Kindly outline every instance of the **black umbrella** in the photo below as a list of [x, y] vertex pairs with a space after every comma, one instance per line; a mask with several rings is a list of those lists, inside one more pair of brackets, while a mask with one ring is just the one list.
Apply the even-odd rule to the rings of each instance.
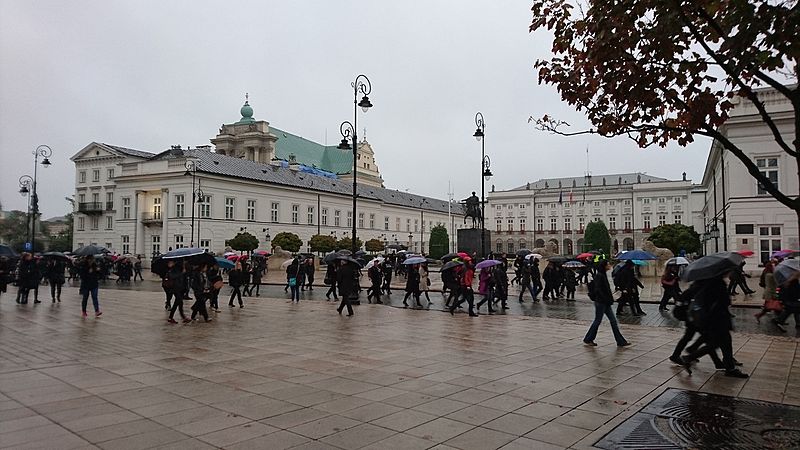
[[342, 250], [339, 250], [335, 253], [339, 256], [351, 256], [352, 254], [353, 253], [349, 250], [345, 249], [340, 249]]
[[3, 256], [11, 258], [17, 257], [18, 255], [10, 246], [2, 244], [0, 244], [0, 256]]
[[182, 248], [173, 250], [161, 255], [162, 258], [167, 259], [171, 259], [182, 258], [199, 255], [206, 253], [204, 249], [194, 247], [196, 248]]
[[568, 259], [570, 258], [563, 256], [554, 256], [546, 259], [550, 262], [553, 262], [557, 264], [562, 264], [570, 260]]
[[523, 256], [523, 257], [534, 252], [528, 249], [519, 249], [516, 253], [517, 256]]
[[359, 261], [353, 258], [349, 255], [337, 255], [336, 260], [346, 261], [357, 265], [361, 267], [363, 265]]
[[442, 262], [447, 262], [459, 257], [457, 253], [448, 253], [440, 258]]
[[446, 263], [445, 263], [441, 269], [441, 271], [449, 270], [461, 265], [464, 265], [464, 263], [460, 261], [452, 261], [452, 260]]
[[323, 258], [322, 262], [327, 265], [328, 264], [332, 264], [335, 260], [337, 256], [338, 256], [336, 252], [331, 252], [327, 254]]
[[109, 253], [109, 250], [104, 247], [92, 244], [90, 245], [84, 246], [74, 251], [72, 255], [79, 256], [92, 256], [100, 254]]
[[685, 281], [692, 281], [708, 279], [723, 275], [739, 266], [744, 260], [744, 256], [734, 252], [719, 252], [699, 258], [685, 268], [680, 277]]
[[46, 258], [60, 259], [65, 261], [69, 261], [69, 257], [60, 252], [46, 252], [41, 254], [41, 257]]
[[408, 248], [404, 245], [400, 244], [391, 244], [386, 247], [389, 249], [402, 250]]

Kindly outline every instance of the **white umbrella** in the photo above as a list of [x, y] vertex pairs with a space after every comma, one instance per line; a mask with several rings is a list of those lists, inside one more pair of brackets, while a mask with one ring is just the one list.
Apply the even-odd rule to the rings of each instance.
[[376, 257], [368, 263], [367, 264], [365, 267], [366, 269], [370, 269], [371, 268], [375, 265], [383, 262], [385, 258], [381, 257]]
[[285, 269], [289, 267], [292, 263], [295, 260], [293, 259], [288, 259], [282, 263], [280, 267], [283, 269]]
[[782, 262], [775, 267], [774, 272], [774, 277], [777, 284], [780, 285], [784, 284], [795, 272], [800, 271], [800, 260], [794, 259], [787, 259]]
[[539, 259], [539, 260], [543, 259], [542, 255], [537, 253], [532, 253], [525, 256], [525, 259]]
[[667, 260], [666, 265], [687, 265], [691, 263], [686, 258], [678, 256], [679, 257], [674, 257]]

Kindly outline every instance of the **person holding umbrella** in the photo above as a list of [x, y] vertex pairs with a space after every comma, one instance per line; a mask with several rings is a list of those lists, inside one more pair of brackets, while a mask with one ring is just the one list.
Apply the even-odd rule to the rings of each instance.
[[50, 286], [51, 296], [52, 303], [60, 302], [60, 299], [62, 287], [65, 283], [65, 265], [63, 260], [53, 257], [48, 259], [46, 266], [46, 277]]
[[205, 322], [210, 322], [214, 319], [209, 318], [206, 305], [206, 300], [209, 298], [212, 287], [207, 274], [207, 265], [202, 263], [192, 271], [191, 281], [192, 280], [191, 286], [195, 297], [195, 301], [191, 308], [192, 312], [191, 316], [191, 320], [194, 321], [198, 314], [203, 317]]
[[760, 277], [759, 286], [763, 288], [764, 290], [762, 297], [764, 301], [764, 305], [760, 311], [754, 315], [758, 322], [769, 310], [768, 305], [775, 300], [777, 288], [774, 276], [774, 269], [777, 262], [775, 259], [764, 260], [764, 267]]
[[422, 307], [422, 306], [419, 300], [420, 296], [420, 275], [418, 269], [418, 265], [414, 264], [406, 268], [406, 281], [405, 294], [403, 302], [404, 307], [409, 307], [407, 301], [412, 294], [418, 307]]
[[344, 308], [346, 307], [348, 316], [353, 316], [353, 309], [349, 298], [357, 292], [358, 263], [351, 258], [346, 257], [342, 257], [336, 273], [337, 277], [336, 282], [341, 300], [341, 302], [336, 311], [341, 315]]
[[493, 270], [496, 265], [487, 265], [480, 268], [479, 277], [479, 294], [483, 295], [483, 299], [477, 303], [476, 308], [479, 312], [482, 304], [487, 304], [488, 308], [488, 313], [492, 314], [496, 311], [493, 308], [493, 299], [495, 291], [493, 275]]
[[300, 289], [301, 277], [303, 270], [298, 257], [295, 257], [286, 269], [287, 284], [291, 291], [291, 299], [292, 303], [299, 303], [300, 297]]
[[377, 260], [367, 269], [367, 274], [371, 282], [370, 288], [368, 288], [367, 297], [368, 302], [371, 303], [371, 298], [374, 297], [376, 304], [382, 304], [381, 296], [383, 272], [382, 261]]
[[192, 322], [184, 314], [183, 304], [185, 288], [185, 276], [182, 261], [167, 260], [167, 269], [162, 280], [162, 287], [167, 295], [166, 300], [166, 304], [169, 310], [169, 315], [167, 322], [173, 324], [178, 323], [174, 319], [175, 312], [178, 311], [184, 323]]
[[210, 295], [210, 308], [216, 312], [220, 312], [218, 302], [219, 295], [224, 283], [221, 268], [218, 261], [215, 259], [209, 263], [207, 274], [211, 286]]
[[330, 301], [331, 294], [333, 295], [334, 301], [338, 301], [337, 292], [337, 266], [334, 261], [328, 263], [324, 280], [325, 284], [330, 286], [326, 294], [326, 301]]
[[530, 291], [532, 298], [532, 302], [536, 303], [538, 300], [536, 296], [537, 292], [532, 282], [532, 268], [530, 264], [525, 264], [520, 268], [519, 279], [520, 291], [518, 301], [519, 299], [519, 303], [523, 303], [523, 296], [526, 290]]
[[394, 270], [394, 265], [396, 261], [396, 255], [391, 255], [382, 263], [383, 277], [383, 282], [382, 289], [387, 295], [391, 295], [391, 281], [393, 276]]
[[444, 298], [446, 292], [449, 291], [450, 293], [445, 302], [445, 307], [449, 307], [451, 305], [451, 301], [457, 300], [459, 296], [459, 289], [460, 283], [459, 279], [461, 272], [462, 261], [457, 260], [451, 260], [443, 266], [440, 272], [441, 278], [443, 285], [442, 293]]
[[472, 259], [468, 257], [464, 257], [464, 263], [462, 275], [460, 279], [460, 284], [459, 288], [462, 298], [454, 302], [450, 307], [450, 311], [451, 315], [454, 315], [454, 311], [466, 300], [468, 303], [470, 317], [476, 317], [477, 315], [474, 311], [474, 298], [472, 285], [474, 277], [474, 266], [472, 263]]
[[29, 291], [34, 290], [34, 303], [41, 303], [38, 299], [38, 286], [41, 276], [39, 268], [31, 253], [24, 252], [21, 257], [18, 268], [18, 294], [17, 303], [22, 304], [28, 304]]
[[[785, 326], [785, 322], [790, 315], [794, 315], [796, 329], [800, 327], [800, 271], [796, 271], [781, 283], [779, 298], [783, 305], [783, 311], [775, 318], [772, 321], [778, 328], [781, 332], [786, 332]], [[783, 280], [783, 279], [776, 276], [776, 280]]]
[[231, 288], [231, 294], [229, 300], [229, 307], [234, 307], [234, 299], [238, 298], [239, 307], [243, 309], [243, 304], [241, 288], [244, 282], [244, 275], [241, 261], [237, 260], [234, 269], [229, 272], [229, 281], [228, 283]]
[[431, 283], [429, 276], [429, 272], [427, 262], [419, 264], [418, 272], [419, 274], [419, 291], [425, 295], [429, 306], [432, 302], [429, 296], [429, 291]]
[[99, 294], [99, 281], [103, 276], [102, 270], [98, 265], [94, 256], [87, 256], [79, 268], [79, 277], [81, 281], [79, 291], [82, 296], [82, 317], [87, 318], [87, 304], [89, 296], [91, 295], [96, 317], [100, 317], [102, 313], [100, 309], [98, 296]]
[[583, 340], [586, 345], [593, 346], [598, 346], [594, 341], [604, 315], [608, 318], [618, 347], [624, 347], [630, 344], [621, 333], [618, 326], [616, 318], [612, 310], [612, 306], [614, 301], [613, 294], [608, 279], [607, 273], [611, 267], [607, 260], [600, 260], [597, 264], [597, 272], [593, 279], [589, 284], [589, 297], [594, 302], [595, 310], [595, 318]]

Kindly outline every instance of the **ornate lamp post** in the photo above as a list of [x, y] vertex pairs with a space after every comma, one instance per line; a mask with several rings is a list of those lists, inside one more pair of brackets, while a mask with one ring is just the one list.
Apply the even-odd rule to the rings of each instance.
[[26, 242], [31, 242], [31, 229], [30, 225], [31, 217], [31, 196], [29, 196], [33, 188], [34, 183], [34, 179], [29, 175], [24, 175], [19, 178], [19, 187], [20, 185], [19, 193], [24, 197], [28, 197], [26, 215]]
[[36, 219], [39, 213], [38, 207], [37, 183], [39, 160], [40, 155], [43, 159], [41, 164], [44, 168], [48, 168], [51, 164], [49, 157], [52, 156], [52, 149], [46, 145], [39, 145], [33, 152], [35, 161], [34, 166], [34, 173], [33, 177], [24, 174], [19, 180], [20, 186], [20, 194], [25, 195], [31, 194], [29, 201], [29, 222], [28, 226], [26, 247], [30, 242], [30, 249], [26, 248], [26, 250], [35, 251], [36, 230]]
[[475, 118], [476, 130], [473, 135], [481, 144], [482, 157], [481, 162], [482, 167], [481, 170], [482, 175], [481, 180], [481, 257], [486, 257], [485, 223], [485, 181], [489, 180], [493, 174], [490, 169], [490, 159], [485, 153], [485, 125], [484, 118], [481, 112], [477, 112]]
[[709, 236], [715, 240], [715, 252], [719, 252], [719, 243], [720, 231], [717, 225], [717, 222], [716, 217], [711, 227], [709, 232]]
[[[357, 147], [358, 143], [357, 138], [357, 114], [359, 106], [365, 114], [372, 106], [368, 96], [371, 92], [371, 84], [368, 78], [364, 74], [359, 74], [351, 85], [354, 95], [354, 110], [353, 123], [346, 121], [340, 125], [340, 129], [343, 139], [337, 148], [345, 150], [352, 149], [353, 153], [353, 185], [352, 200], [353, 204], [352, 211], [352, 249], [353, 255], [358, 250], [357, 245], [357, 178], [358, 152]], [[358, 99], [359, 92], [363, 95], [360, 101]], [[352, 142], [352, 148], [348, 141], [349, 137]]]
[[[194, 233], [195, 229], [195, 214], [197, 195], [196, 195], [199, 190], [199, 186], [195, 188], [196, 173], [202, 163], [196, 160], [187, 160], [185, 164], [186, 172], [185, 170], [184, 176], [192, 176], [192, 196], [191, 229], [190, 247], [195, 247]], [[199, 229], [198, 231], [198, 242], [199, 240]], [[201, 195], [202, 191], [200, 191]]]

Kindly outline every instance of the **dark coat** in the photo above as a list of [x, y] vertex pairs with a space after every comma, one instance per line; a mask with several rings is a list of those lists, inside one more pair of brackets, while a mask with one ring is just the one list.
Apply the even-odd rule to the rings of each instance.
[[232, 287], [241, 287], [244, 282], [244, 273], [239, 269], [233, 269], [228, 273], [229, 279], [229, 285]]
[[337, 286], [341, 296], [349, 295], [355, 292], [357, 288], [357, 281], [358, 271], [354, 264], [349, 263], [341, 266], [337, 269]]
[[19, 268], [19, 281], [20, 285], [27, 289], [33, 289], [37, 287], [41, 278], [41, 274], [38, 266], [35, 260], [28, 260], [30, 261], [21, 260]]
[[594, 301], [603, 304], [611, 305], [614, 301], [613, 293], [606, 273], [604, 272], [599, 272], [593, 279], [593, 289]]
[[80, 286], [81, 291], [91, 290], [99, 287], [99, 280], [103, 277], [102, 270], [99, 266], [95, 265], [83, 264], [79, 267], [79, 276], [81, 281]]
[[407, 273], [406, 285], [405, 290], [409, 292], [413, 292], [419, 290], [419, 285], [420, 279], [418, 271], [410, 267]]

